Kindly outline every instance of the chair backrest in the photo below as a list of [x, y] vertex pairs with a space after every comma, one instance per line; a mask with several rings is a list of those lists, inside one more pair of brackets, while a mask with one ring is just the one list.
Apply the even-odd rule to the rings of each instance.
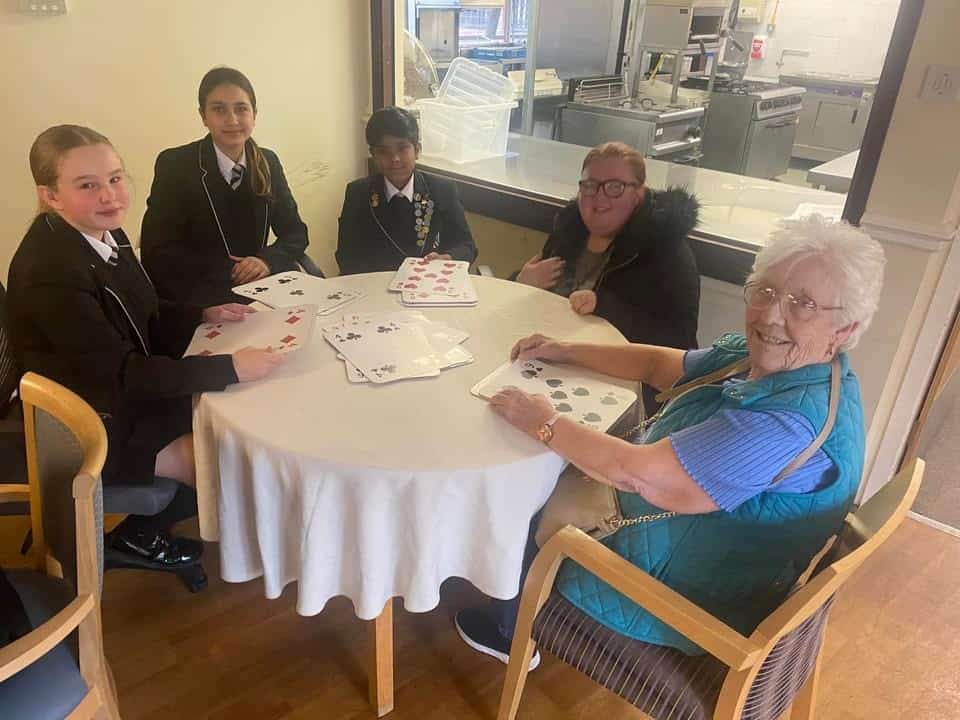
[[0, 282], [0, 417], [5, 417], [8, 412], [12, 395], [19, 381], [20, 373], [14, 358], [12, 348], [6, 328], [6, 292], [4, 286]]
[[[27, 464], [35, 557], [45, 566], [50, 555], [61, 565], [63, 577], [76, 586], [76, 532], [72, 485], [75, 475], [86, 474], [99, 481], [106, 456], [107, 442], [105, 429], [99, 416], [86, 402], [65, 387], [33, 373], [27, 373], [21, 380], [20, 393], [23, 405], [27, 453]], [[102, 529], [102, 490], [98, 481], [94, 503], [94, 520], [97, 531], [97, 563], [101, 573], [103, 564]]]
[[837, 590], [865, 560], [893, 534], [902, 521], [917, 495], [922, 480], [924, 463], [918, 458], [905, 467], [880, 491], [848, 516], [839, 536], [819, 562], [811, 580], [795, 590], [787, 600], [757, 628], [751, 638], [770, 649], [759, 667], [740, 673], [731, 672], [724, 684], [718, 706], [731, 711], [726, 717], [738, 717], [742, 720], [776, 720], [788, 709], [816, 666], [829, 614]]

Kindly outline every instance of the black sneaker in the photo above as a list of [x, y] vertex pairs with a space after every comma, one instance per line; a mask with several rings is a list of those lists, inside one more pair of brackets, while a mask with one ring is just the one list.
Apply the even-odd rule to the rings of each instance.
[[[465, 643], [475, 650], [495, 658], [505, 664], [508, 663], [512, 640], [502, 635], [495, 620], [482, 610], [476, 608], [460, 610], [455, 617], [455, 625], [458, 633]], [[540, 652], [535, 649], [530, 661], [528, 671], [534, 670], [540, 664]]]

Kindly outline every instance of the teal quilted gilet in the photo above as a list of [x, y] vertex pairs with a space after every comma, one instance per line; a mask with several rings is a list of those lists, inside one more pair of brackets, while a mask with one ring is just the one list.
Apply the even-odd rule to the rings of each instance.
[[[827, 538], [839, 530], [857, 489], [863, 469], [865, 440], [859, 384], [842, 353], [840, 403], [834, 427], [822, 449], [838, 469], [836, 480], [824, 488], [805, 494], [762, 492], [733, 511], [679, 516], [623, 528], [603, 541], [606, 546], [747, 636], [781, 602]], [[819, 430], [829, 413], [830, 364], [819, 364], [777, 373], [749, 382], [699, 388], [676, 400], [651, 428], [644, 441], [651, 444], [675, 431], [698, 424], [722, 409], [785, 410], [801, 413]], [[566, 561], [557, 576], [556, 589], [575, 606], [614, 631], [645, 642], [675, 647], [690, 655], [703, 650], [574, 562]], [[748, 355], [743, 335], [725, 334], [679, 384], [700, 377]], [[620, 492], [620, 502], [626, 518], [663, 512], [637, 494]]]

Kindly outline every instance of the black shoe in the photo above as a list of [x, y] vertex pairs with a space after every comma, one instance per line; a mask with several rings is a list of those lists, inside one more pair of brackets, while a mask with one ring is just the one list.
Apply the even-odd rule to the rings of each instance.
[[[473, 649], [497, 659], [506, 664], [508, 663], [512, 639], [504, 636], [500, 631], [496, 621], [481, 609], [465, 609], [458, 612], [455, 617], [455, 625], [458, 633], [465, 643]], [[540, 652], [535, 649], [529, 664], [528, 671], [534, 670], [540, 664]]]
[[123, 565], [157, 569], [170, 570], [198, 564], [202, 555], [202, 545], [199, 541], [182, 538], [173, 538], [167, 532], [153, 533], [122, 533], [112, 532], [107, 538], [107, 548], [112, 551], [110, 561], [112, 565]]

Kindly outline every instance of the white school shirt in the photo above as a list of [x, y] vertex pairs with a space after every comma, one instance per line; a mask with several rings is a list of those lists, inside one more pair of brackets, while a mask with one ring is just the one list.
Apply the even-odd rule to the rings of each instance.
[[85, 233], [81, 233], [98, 255], [107, 263], [110, 259], [113, 250], [119, 251], [119, 247], [108, 230], [103, 233], [103, 241]]
[[218, 148], [214, 142], [214, 147], [220, 172], [227, 184], [230, 185], [232, 178], [233, 169], [236, 164], [243, 168], [244, 174], [246, 171], [246, 163], [245, 148], [238, 162], [236, 163]]
[[414, 174], [410, 174], [412, 175], [403, 189], [397, 189], [388, 179], [384, 178], [386, 198], [388, 203], [396, 194], [401, 194], [407, 198], [412, 204], [414, 195]]

